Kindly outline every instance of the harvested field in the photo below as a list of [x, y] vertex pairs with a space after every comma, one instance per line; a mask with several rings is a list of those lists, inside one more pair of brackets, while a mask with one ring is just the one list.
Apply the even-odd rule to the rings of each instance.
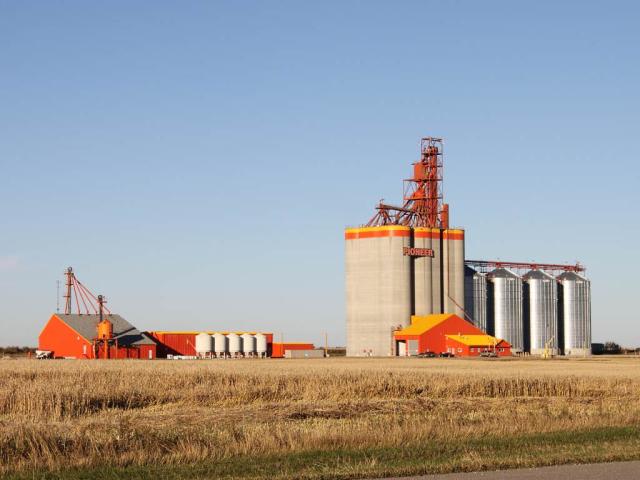
[[46, 361], [8, 360], [0, 362], [0, 473], [9, 477], [92, 478], [211, 478], [351, 478], [420, 473], [640, 458], [640, 358], [604, 358], [567, 360], [353, 359], [198, 361]]

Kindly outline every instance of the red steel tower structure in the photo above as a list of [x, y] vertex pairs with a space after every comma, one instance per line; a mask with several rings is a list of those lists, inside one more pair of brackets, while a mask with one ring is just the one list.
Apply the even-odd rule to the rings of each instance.
[[420, 160], [413, 164], [413, 177], [404, 181], [403, 197], [404, 203], [402, 207], [390, 205], [380, 202], [376, 208], [377, 212], [369, 221], [366, 226], [400, 225], [414, 227], [440, 228], [444, 229], [448, 228], [448, 205], [443, 203], [442, 183], [443, 179], [443, 142], [441, 138], [425, 137], [421, 139], [420, 152]]

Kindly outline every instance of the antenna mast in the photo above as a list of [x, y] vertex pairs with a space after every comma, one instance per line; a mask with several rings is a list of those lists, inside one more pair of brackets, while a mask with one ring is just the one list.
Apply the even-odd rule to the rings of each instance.
[[64, 296], [65, 300], [65, 309], [64, 314], [71, 314], [72, 304], [71, 305], [72, 299], [71, 297], [72, 293], [72, 288], [74, 275], [72, 267], [68, 267], [65, 273], [66, 279], [66, 292]]

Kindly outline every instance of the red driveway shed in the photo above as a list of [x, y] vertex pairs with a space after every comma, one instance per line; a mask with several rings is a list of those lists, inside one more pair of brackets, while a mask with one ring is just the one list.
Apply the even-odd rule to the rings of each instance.
[[456, 356], [479, 356], [484, 352], [490, 352], [494, 353], [498, 356], [511, 356], [511, 345], [507, 342], [485, 334], [479, 335], [472, 335], [458, 334], [456, 335], [446, 335], [445, 346], [446, 344], [446, 351]]
[[[464, 356], [469, 356], [471, 352], [470, 348], [473, 346], [475, 354], [476, 345], [466, 345], [459, 339], [449, 337], [462, 336], [484, 336], [483, 342], [489, 342], [494, 345], [504, 342], [502, 349], [506, 347], [506, 342], [489, 336], [471, 323], [454, 314], [435, 314], [424, 316], [411, 316], [411, 325], [401, 330], [394, 332], [395, 347], [396, 355], [401, 356], [409, 356], [432, 352], [438, 354], [453, 350], [455, 355]], [[480, 341], [478, 337], [473, 341]], [[510, 344], [508, 350], [510, 356]], [[458, 351], [459, 347], [463, 351]]]

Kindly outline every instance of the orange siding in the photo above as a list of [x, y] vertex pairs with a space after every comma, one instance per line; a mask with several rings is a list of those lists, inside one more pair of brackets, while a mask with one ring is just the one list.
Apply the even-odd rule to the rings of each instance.
[[287, 350], [311, 350], [316, 347], [311, 343], [288, 343], [273, 343], [272, 348], [272, 358], [284, 358], [285, 352]]
[[468, 335], [481, 334], [485, 333], [469, 322], [455, 315], [453, 315], [444, 321], [436, 325], [422, 334], [416, 335], [395, 335], [396, 340], [419, 340], [419, 353], [429, 352], [433, 352], [437, 354], [447, 351], [446, 339], [446, 334], [464, 334]]
[[[446, 351], [450, 351], [456, 356], [479, 356], [484, 351], [494, 351], [493, 347], [466, 345], [450, 338], [446, 338]], [[500, 357], [511, 356], [511, 347], [506, 341], [499, 341], [495, 348], [495, 353]]]
[[[92, 341], [81, 336], [68, 325], [61, 320], [55, 313], [49, 320], [41, 332], [39, 338], [39, 349], [42, 350], [52, 351], [55, 358], [63, 358], [90, 359], [94, 358]], [[112, 345], [109, 350], [109, 358], [116, 358], [120, 359], [133, 358], [149, 359], [149, 352], [151, 352], [151, 358], [156, 358], [156, 345], [142, 345], [138, 347], [124, 347], [120, 346], [116, 351], [115, 345]], [[98, 353], [98, 358], [104, 358], [104, 349]]]
[[41, 332], [39, 338], [39, 349], [53, 352], [55, 358], [71, 357], [80, 359], [85, 358], [92, 358], [92, 346], [91, 342], [81, 336], [54, 314], [51, 317]]
[[[156, 358], [156, 345], [148, 345], [132, 346], [128, 347], [119, 345], [117, 351], [115, 345], [111, 345], [109, 348], [109, 359], [140, 359], [147, 360]], [[104, 348], [101, 344], [98, 348], [98, 358], [103, 359], [105, 358]]]
[[196, 356], [195, 345], [195, 333], [170, 333], [148, 332], [146, 333], [159, 343], [158, 356], [165, 357], [168, 355]]

